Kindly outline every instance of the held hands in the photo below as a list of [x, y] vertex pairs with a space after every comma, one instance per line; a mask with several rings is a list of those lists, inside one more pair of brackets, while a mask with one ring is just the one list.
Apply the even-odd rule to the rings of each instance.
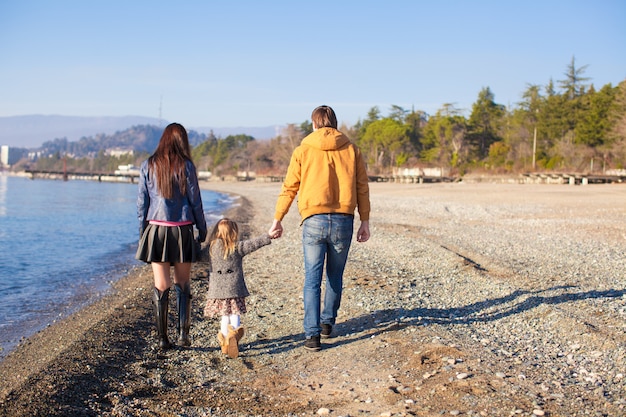
[[[357, 242], [365, 242], [369, 240], [370, 236], [369, 221], [362, 221], [360, 226], [357, 232]], [[283, 231], [282, 223], [278, 220], [274, 220], [268, 232], [271, 239], [281, 238]]]
[[274, 220], [268, 232], [269, 235], [271, 239], [274, 239], [279, 238], [282, 236], [283, 228], [281, 222], [278, 220]]

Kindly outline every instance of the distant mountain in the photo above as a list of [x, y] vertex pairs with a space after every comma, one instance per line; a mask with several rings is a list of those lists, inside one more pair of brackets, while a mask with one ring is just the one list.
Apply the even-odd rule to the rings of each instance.
[[[95, 156], [101, 151], [109, 151], [113, 150], [124, 151], [132, 150], [137, 152], [146, 153], [152, 153], [157, 147], [164, 128], [153, 125], [136, 125], [124, 130], [118, 131], [110, 135], [102, 134], [87, 137], [83, 137], [76, 141], [70, 141], [64, 138], [44, 142], [38, 149], [44, 155], [53, 155], [57, 153], [61, 153], [80, 158], [90, 156]], [[192, 148], [207, 140], [207, 134], [197, 132], [189, 128], [188, 133], [189, 144]]]
[[[84, 138], [102, 134], [110, 135], [137, 125], [151, 125], [164, 128], [169, 122], [157, 118], [137, 116], [109, 117], [91, 117], [48, 115], [24, 115], [18, 116], [0, 117], [0, 145], [8, 145], [14, 147], [32, 149], [40, 147], [43, 143], [64, 138], [71, 142]], [[259, 140], [274, 138], [282, 128], [278, 126], [260, 127], [235, 127], [229, 128], [189, 127], [185, 126], [190, 130], [194, 130], [200, 133], [210, 134], [211, 130], [216, 137], [225, 137], [229, 135], [244, 134], [252, 136]]]
[[158, 125], [165, 122], [155, 118], [136, 116], [112, 117], [89, 117], [46, 115], [25, 115], [21, 116], [0, 117], [0, 145], [6, 145], [23, 148], [37, 148], [47, 141], [65, 138], [69, 141], [75, 141], [81, 138], [101, 134], [112, 134], [118, 131], [123, 130], [135, 125]]

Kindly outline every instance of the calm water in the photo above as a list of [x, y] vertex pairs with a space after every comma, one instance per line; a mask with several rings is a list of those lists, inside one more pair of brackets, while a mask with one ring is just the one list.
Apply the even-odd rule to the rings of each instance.
[[[138, 224], [136, 216], [137, 184], [102, 183], [87, 181], [70, 181], [36, 180], [0, 175], [0, 349], [0, 360], [24, 337], [28, 337], [46, 326], [94, 300], [107, 290], [112, 282], [120, 278], [133, 267], [142, 264], [134, 259], [138, 238]], [[203, 190], [202, 196], [207, 221], [210, 226], [233, 202], [226, 195]]]

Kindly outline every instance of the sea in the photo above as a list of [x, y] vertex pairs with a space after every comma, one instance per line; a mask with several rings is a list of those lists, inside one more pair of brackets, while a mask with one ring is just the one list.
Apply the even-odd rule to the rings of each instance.
[[[137, 184], [73, 180], [68, 181], [27, 178], [0, 174], [0, 360], [22, 341], [46, 327], [95, 301], [109, 290], [114, 282], [142, 263], [134, 259], [139, 237], [139, 228], [136, 212]], [[210, 228], [233, 203], [232, 198], [225, 194], [202, 190], [204, 212]]]

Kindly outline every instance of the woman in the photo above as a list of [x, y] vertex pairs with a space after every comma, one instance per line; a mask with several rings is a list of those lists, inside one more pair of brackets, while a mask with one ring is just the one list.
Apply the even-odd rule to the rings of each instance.
[[[195, 166], [192, 161], [187, 133], [184, 127], [176, 122], [166, 127], [154, 154], [141, 164], [137, 205], [138, 217], [140, 228], [140, 241], [135, 259], [151, 263], [154, 276], [154, 293], [153, 302], [160, 349], [167, 349], [171, 347], [167, 334], [167, 321], [170, 289], [171, 285], [170, 268], [174, 268], [173, 280], [177, 296], [178, 317], [177, 330], [178, 343], [183, 346], [190, 346], [189, 334], [191, 305], [190, 276], [191, 264], [195, 259], [196, 254], [194, 248], [206, 239], [207, 229]], [[198, 231], [198, 243], [194, 242], [194, 224]]]

